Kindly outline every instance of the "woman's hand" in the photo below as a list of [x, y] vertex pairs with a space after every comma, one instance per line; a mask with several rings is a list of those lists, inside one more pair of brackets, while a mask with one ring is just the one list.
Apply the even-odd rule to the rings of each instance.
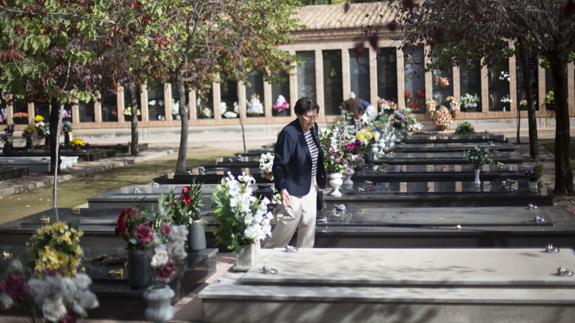
[[281, 193], [281, 197], [282, 205], [285, 209], [286, 208], [290, 206], [290, 195], [287, 189], [282, 189]]

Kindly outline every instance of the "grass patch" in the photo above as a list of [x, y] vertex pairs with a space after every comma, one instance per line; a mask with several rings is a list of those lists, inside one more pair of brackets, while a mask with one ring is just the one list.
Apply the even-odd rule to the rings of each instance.
[[[59, 184], [58, 189], [58, 207], [65, 208], [72, 208], [87, 203], [87, 198], [94, 195], [123, 187], [123, 186], [150, 183], [154, 178], [174, 171], [177, 158], [177, 153], [125, 167], [111, 169], [104, 172], [100, 172]], [[5, 223], [25, 216], [43, 211], [51, 208], [52, 186], [34, 190], [30, 192], [17, 194], [4, 197], [0, 197], [0, 223]], [[232, 155], [234, 151], [221, 149], [192, 149], [187, 154], [195, 157], [187, 159], [187, 167], [194, 167], [212, 161], [218, 157]]]

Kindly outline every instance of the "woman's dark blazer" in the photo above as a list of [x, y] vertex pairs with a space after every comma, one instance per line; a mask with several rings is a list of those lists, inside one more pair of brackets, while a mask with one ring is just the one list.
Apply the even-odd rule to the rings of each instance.
[[[311, 155], [307, 145], [303, 131], [297, 119], [284, 126], [278, 137], [274, 152], [273, 173], [276, 190], [280, 191], [285, 188], [290, 195], [301, 197], [305, 195], [309, 192], [311, 184], [311, 172], [312, 164]], [[314, 123], [314, 127], [311, 130], [313, 139], [318, 148], [318, 158], [317, 173], [316, 177], [318, 186], [324, 188], [326, 183], [326, 178], [323, 153], [320, 146], [318, 136], [318, 125]]]

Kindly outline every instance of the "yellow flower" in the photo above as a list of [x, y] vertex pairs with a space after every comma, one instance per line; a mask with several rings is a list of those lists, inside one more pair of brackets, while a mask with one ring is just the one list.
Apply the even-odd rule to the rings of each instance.
[[44, 117], [40, 115], [36, 115], [34, 119], [36, 123], [37, 122], [41, 122], [44, 121]]

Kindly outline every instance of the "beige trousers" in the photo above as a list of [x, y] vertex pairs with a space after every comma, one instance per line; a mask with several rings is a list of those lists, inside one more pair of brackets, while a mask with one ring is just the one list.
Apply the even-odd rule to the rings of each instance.
[[297, 242], [296, 247], [301, 248], [313, 248], [315, 240], [315, 230], [317, 207], [317, 183], [315, 178], [312, 179], [310, 191], [303, 197], [290, 196], [290, 206], [286, 208], [282, 207], [283, 211], [283, 216], [279, 218], [271, 236], [264, 245], [265, 248], [282, 248], [288, 245], [297, 228]]

